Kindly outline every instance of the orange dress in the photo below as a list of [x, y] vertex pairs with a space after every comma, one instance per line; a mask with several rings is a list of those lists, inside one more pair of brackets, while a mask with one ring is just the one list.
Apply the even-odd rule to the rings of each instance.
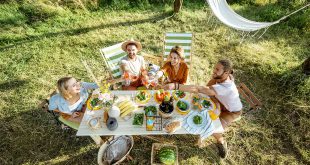
[[169, 79], [171, 83], [174, 83], [185, 84], [187, 80], [189, 69], [186, 63], [182, 62], [181, 61], [179, 69], [176, 75], [172, 65], [171, 66], [171, 62], [166, 62], [162, 68], [161, 70], [167, 74]]

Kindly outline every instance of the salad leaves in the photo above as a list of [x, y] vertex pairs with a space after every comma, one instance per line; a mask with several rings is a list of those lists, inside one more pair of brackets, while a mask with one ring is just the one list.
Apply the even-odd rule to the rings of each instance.
[[193, 122], [197, 125], [201, 124], [202, 122], [202, 117], [198, 115], [195, 115], [193, 118]]
[[179, 109], [184, 111], [187, 110], [188, 106], [184, 101], [179, 101], [178, 100], [177, 105]]
[[144, 115], [143, 113], [136, 113], [133, 120], [133, 125], [140, 125], [140, 127], [143, 123]]
[[210, 101], [204, 100], [202, 102], [202, 106], [205, 108], [207, 108], [211, 106], [211, 105]]
[[144, 107], [145, 114], [148, 115], [150, 111], [153, 115], [155, 115], [157, 114], [157, 110], [156, 106], [150, 105], [152, 106], [148, 106]]

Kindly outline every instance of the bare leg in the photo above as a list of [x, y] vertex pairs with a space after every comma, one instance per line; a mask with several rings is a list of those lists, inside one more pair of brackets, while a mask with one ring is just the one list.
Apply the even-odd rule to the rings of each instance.
[[224, 130], [237, 118], [241, 115], [241, 111], [237, 112], [229, 112], [225, 111], [221, 113], [220, 116], [221, 122], [224, 129]]
[[[230, 112], [225, 111], [220, 114], [220, 120], [223, 128], [225, 131], [227, 127], [237, 118], [241, 115], [241, 111], [239, 112], [234, 112], [232, 113]], [[216, 139], [217, 143], [224, 144], [225, 140], [222, 134], [223, 133], [215, 133], [214, 132], [213, 137]], [[204, 147], [205, 145], [204, 139], [199, 138], [198, 142], [198, 146], [200, 147]]]

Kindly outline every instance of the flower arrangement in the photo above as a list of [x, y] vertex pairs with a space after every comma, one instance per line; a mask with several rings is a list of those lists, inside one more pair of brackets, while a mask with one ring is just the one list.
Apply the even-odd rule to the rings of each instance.
[[102, 81], [102, 83], [100, 83], [99, 88], [102, 94], [103, 93], [110, 93], [110, 92], [109, 88], [111, 84], [105, 81]]
[[99, 85], [99, 89], [94, 90], [91, 97], [88, 101], [88, 109], [93, 110], [99, 110], [103, 108], [104, 110], [108, 110], [110, 109], [117, 98], [117, 96], [116, 96], [110, 92], [109, 87], [110, 86], [109, 83], [102, 83]]

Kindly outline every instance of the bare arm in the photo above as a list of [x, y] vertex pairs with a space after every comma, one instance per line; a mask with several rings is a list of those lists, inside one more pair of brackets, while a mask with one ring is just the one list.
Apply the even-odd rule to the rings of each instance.
[[[215, 96], [216, 94], [216, 93], [212, 87], [200, 86], [190, 85], [186, 85], [176, 84], [177, 86], [179, 85], [179, 90], [186, 92], [196, 93], [200, 93], [205, 94], [209, 96]], [[176, 89], [176, 88], [174, 83], [170, 83], [165, 86], [165, 89], [173, 90]]]
[[125, 68], [127, 68], [126, 64], [122, 64], [124, 63], [120, 64], [120, 68], [122, 71], [123, 72], [127, 71], [127, 69]]
[[116, 78], [118, 79], [107, 80], [108, 83], [113, 84], [125, 81], [122, 79], [124, 78]]
[[58, 110], [60, 109], [54, 109], [56, 110], [52, 110], [57, 113], [62, 113]]
[[216, 94], [216, 93], [212, 87], [204, 86], [198, 86], [198, 93], [202, 93], [205, 94], [209, 96], [215, 96]]
[[158, 79], [163, 76], [164, 73], [162, 73], [164, 72], [160, 70], [156, 73], [155, 78], [156, 79]]

